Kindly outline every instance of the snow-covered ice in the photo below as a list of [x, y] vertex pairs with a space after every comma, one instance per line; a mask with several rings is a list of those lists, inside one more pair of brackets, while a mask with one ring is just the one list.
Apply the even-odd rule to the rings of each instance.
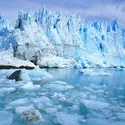
[[58, 67], [62, 68], [69, 67], [73, 67], [75, 62], [72, 58], [72, 60], [65, 59], [60, 57], [54, 56], [50, 56], [52, 57], [45, 57], [43, 58], [38, 62], [39, 66], [43, 67], [41, 66], [45, 67], [44, 66], [52, 68], [53, 67]]
[[121, 67], [121, 66], [125, 67], [125, 47], [124, 43], [125, 39], [125, 31], [120, 26], [118, 20], [114, 20], [109, 23], [105, 21], [101, 21], [91, 22], [86, 23], [83, 19], [77, 18], [77, 14], [72, 14], [68, 16], [62, 16], [60, 12], [55, 13], [51, 13], [47, 8], [42, 7], [32, 15], [28, 12], [19, 11], [17, 19], [14, 26], [11, 26], [8, 21], [1, 16], [0, 17], [0, 65], [10, 65], [18, 67], [21, 66], [28, 66], [33, 67], [38, 64], [42, 67], [73, 67], [73, 66], [81, 68], [86, 67]]
[[17, 67], [17, 68], [22, 66], [27, 67], [35, 67], [35, 65], [33, 63], [28, 60], [25, 61], [17, 58], [13, 57], [13, 54], [8, 52], [9, 51], [0, 51], [0, 65], [3, 66], [13, 66]]

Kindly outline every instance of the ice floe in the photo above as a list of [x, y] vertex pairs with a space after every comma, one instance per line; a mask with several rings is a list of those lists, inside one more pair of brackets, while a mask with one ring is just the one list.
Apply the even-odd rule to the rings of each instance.
[[49, 84], [44, 85], [43, 88], [48, 89], [51, 91], [64, 91], [69, 89], [73, 89], [74, 87], [73, 86], [66, 83], [67, 82], [59, 81], [55, 81], [53, 82], [52, 82]]
[[0, 88], [0, 93], [13, 92], [16, 90], [15, 88], [11, 87], [7, 88]]
[[125, 122], [125, 113], [118, 113], [117, 116], [118, 119]]
[[39, 85], [33, 85], [33, 83], [31, 82], [29, 82], [20, 87], [21, 89], [26, 90], [36, 90], [40, 89], [41, 86]]
[[22, 98], [20, 99], [19, 99], [12, 101], [7, 105], [12, 106], [14, 107], [15, 106], [27, 105], [29, 102], [28, 98]]
[[68, 114], [64, 112], [57, 112], [56, 115], [58, 123], [62, 125], [79, 125], [79, 123], [81, 119], [81, 117], [76, 114], [77, 115], [69, 114]]
[[83, 100], [83, 101], [88, 108], [95, 109], [101, 109], [106, 107], [110, 105], [109, 103], [104, 102], [96, 100]]
[[30, 73], [28, 73], [30, 78], [34, 80], [40, 80], [44, 78], [48, 78], [46, 79], [51, 78], [52, 78], [52, 75], [45, 71], [46, 70], [40, 69], [37, 69], [33, 70], [28, 72]]
[[13, 117], [14, 117], [12, 113], [10, 112], [0, 110], [0, 125], [11, 125], [13, 121]]

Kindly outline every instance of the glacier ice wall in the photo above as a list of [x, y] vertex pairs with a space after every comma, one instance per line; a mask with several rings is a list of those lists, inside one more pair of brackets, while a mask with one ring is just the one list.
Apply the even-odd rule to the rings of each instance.
[[93, 67], [100, 66], [104, 67], [117, 66], [125, 66], [125, 31], [121, 29], [116, 19], [109, 24], [105, 21], [101, 21], [93, 22], [86, 23], [74, 14], [67, 16], [63, 16], [59, 13], [52, 13], [44, 7], [41, 7], [32, 17], [29, 13], [25, 13], [22, 11], [19, 12], [15, 27], [10, 27], [8, 22], [0, 16], [0, 50], [2, 51], [3, 49], [8, 50], [12, 45], [13, 51], [13, 55], [18, 58], [25, 60], [36, 61], [36, 62], [46, 57], [50, 57], [54, 56], [63, 58], [69, 60], [73, 59], [76, 63], [74, 64], [82, 64], [83, 67]]

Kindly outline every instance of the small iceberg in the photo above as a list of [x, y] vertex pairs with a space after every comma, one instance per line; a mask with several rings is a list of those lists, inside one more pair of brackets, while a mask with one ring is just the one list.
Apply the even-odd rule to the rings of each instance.
[[20, 98], [22, 99], [18, 99], [13, 101], [9, 103], [9, 105], [14, 107], [17, 106], [23, 105], [27, 105], [29, 102], [28, 98]]
[[30, 79], [31, 77], [31, 81], [32, 80], [38, 81], [41, 80], [45, 78], [46, 79], [52, 78], [52, 75], [45, 71], [46, 70], [36, 68], [35, 70], [29, 71], [29, 74], [28, 72]]
[[91, 75], [94, 76], [110, 76], [112, 74], [108, 73], [107, 73], [103, 71], [95, 71], [92, 69], [80, 69], [79, 72], [80, 75], [91, 76]]
[[89, 108], [94, 109], [102, 109], [110, 105], [109, 103], [104, 102], [96, 100], [83, 100], [84, 104]]
[[60, 81], [53, 81], [55, 82], [51, 82], [50, 84], [47, 84], [43, 86], [45, 90], [46, 89], [49, 89], [51, 91], [64, 91], [69, 89], [73, 89], [74, 87], [72, 85], [68, 85], [66, 82]]
[[28, 84], [24, 84], [23, 86], [19, 87], [24, 90], [36, 90], [40, 89], [41, 86], [39, 85], [33, 85], [33, 83], [31, 82], [26, 83]]
[[9, 93], [16, 91], [16, 89], [12, 87], [8, 87], [10, 88], [2, 88], [0, 89], [0, 93], [8, 93], [11, 92]]
[[65, 125], [79, 125], [79, 121], [81, 121], [81, 117], [79, 115], [75, 114], [76, 115], [66, 113], [64, 112], [57, 112], [56, 115], [58, 123], [58, 124]]

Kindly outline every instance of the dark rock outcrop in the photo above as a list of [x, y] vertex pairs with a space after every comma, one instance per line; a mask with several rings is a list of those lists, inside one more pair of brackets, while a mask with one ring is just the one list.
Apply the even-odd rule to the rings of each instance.
[[11, 80], [20, 81], [21, 80], [20, 76], [21, 74], [21, 70], [17, 70], [11, 74], [11, 75], [7, 78]]

